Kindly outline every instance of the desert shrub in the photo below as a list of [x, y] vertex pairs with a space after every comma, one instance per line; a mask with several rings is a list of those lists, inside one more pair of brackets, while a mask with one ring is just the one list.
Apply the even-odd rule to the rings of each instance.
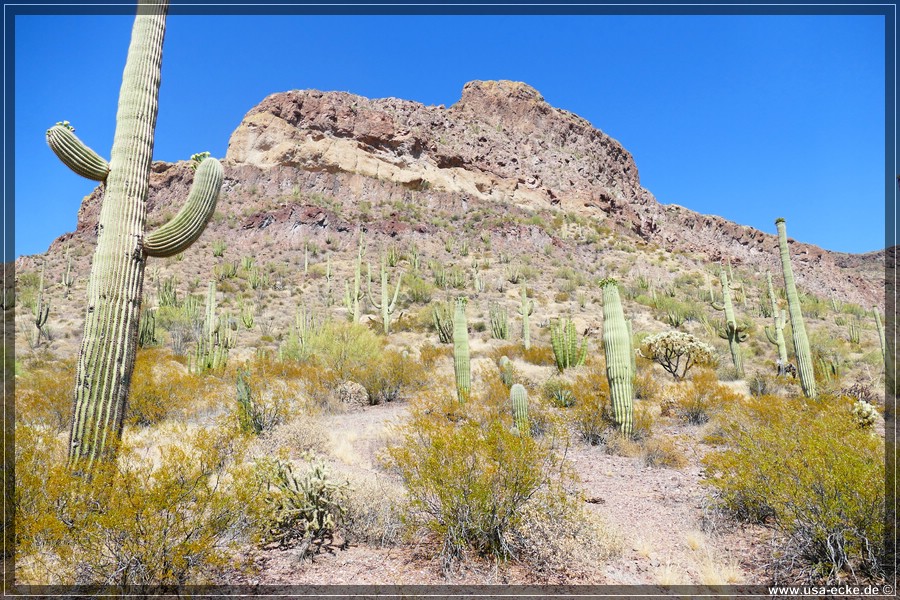
[[57, 431], [67, 430], [70, 424], [73, 399], [73, 389], [75, 381], [75, 361], [70, 359], [50, 362], [43, 361], [30, 367], [21, 376], [16, 378], [15, 395], [16, 422], [20, 424], [45, 424]]
[[658, 401], [662, 394], [662, 385], [655, 379], [652, 369], [648, 366], [642, 367], [639, 362], [638, 367], [633, 379], [633, 389], [635, 398], [650, 402]]
[[351, 379], [363, 385], [368, 393], [370, 403], [376, 404], [398, 400], [405, 395], [413, 393], [419, 389], [427, 381], [427, 373], [422, 365], [394, 350], [388, 350], [383, 353], [375, 360], [362, 367], [355, 369], [350, 375]]
[[287, 402], [281, 395], [267, 396], [254, 391], [253, 379], [250, 370], [240, 370], [237, 376], [235, 393], [236, 397], [235, 414], [239, 429], [243, 432], [255, 435], [259, 435], [273, 429], [285, 420], [287, 412]]
[[16, 486], [15, 490], [17, 574], [21, 583], [58, 585], [89, 584], [125, 589], [153, 590], [157, 586], [210, 583], [221, 577], [223, 569], [233, 567], [236, 546], [251, 539], [247, 508], [256, 504], [260, 493], [248, 469], [236, 465], [234, 459], [242, 450], [231, 429], [189, 431], [183, 427], [177, 440], [159, 447], [156, 457], [122, 442], [116, 463], [99, 465], [89, 478], [74, 475], [67, 467], [65, 440], [44, 430], [22, 425], [16, 431]]
[[181, 418], [193, 413], [199, 408], [198, 399], [204, 398], [217, 383], [214, 379], [190, 373], [179, 363], [169, 351], [161, 348], [148, 348], [137, 351], [125, 419], [126, 424], [136, 426], [149, 426], [168, 419]]
[[687, 463], [687, 459], [671, 438], [654, 437], [647, 440], [643, 443], [641, 457], [645, 466], [654, 467], [683, 468]]
[[592, 445], [598, 445], [604, 442], [609, 426], [612, 421], [609, 383], [605, 372], [605, 365], [601, 362], [589, 364], [587, 369], [578, 375], [571, 384], [571, 389], [574, 399], [574, 406], [571, 412], [572, 423], [582, 440]]
[[646, 337], [643, 341], [640, 352], [642, 356], [653, 360], [659, 364], [677, 380], [684, 378], [693, 366], [711, 366], [717, 362], [716, 351], [712, 346], [700, 341], [693, 335], [678, 331], [667, 331]]
[[526, 362], [536, 365], [543, 365], [547, 366], [556, 364], [552, 348], [551, 346], [545, 346], [532, 344], [529, 349], [522, 348], [521, 353], [521, 358]]
[[424, 370], [429, 371], [434, 368], [437, 361], [442, 357], [448, 358], [452, 357], [452, 352], [451, 348], [444, 346], [435, 346], [425, 342], [419, 349], [420, 363]]
[[332, 543], [335, 531], [342, 526], [346, 512], [346, 498], [349, 486], [347, 482], [333, 479], [327, 466], [320, 460], [308, 456], [305, 470], [295, 473], [292, 463], [275, 458], [265, 458], [257, 461], [258, 474], [268, 487], [265, 499], [267, 507], [263, 514], [264, 541], [283, 547], [299, 547], [299, 555], [313, 554]]
[[441, 544], [440, 554], [445, 568], [461, 560], [472, 550], [479, 554], [505, 558], [515, 555], [510, 534], [523, 518], [523, 506], [540, 491], [550, 489], [560, 493], [559, 478], [563, 466], [548, 437], [540, 438], [520, 435], [513, 430], [506, 388], [501, 384], [503, 396], [486, 395], [462, 405], [449, 395], [427, 394], [412, 403], [409, 420], [395, 429], [397, 444], [386, 448], [386, 465], [401, 477], [409, 494], [408, 520], [412, 526], [424, 529], [437, 537]]
[[406, 491], [400, 486], [383, 477], [359, 475], [348, 473], [349, 491], [346, 497], [343, 533], [349, 542], [354, 543], [362, 542], [377, 547], [394, 546], [402, 540], [405, 529], [403, 519], [406, 509]]
[[575, 398], [570, 384], [558, 378], [551, 378], [544, 384], [543, 391], [544, 396], [554, 405], [561, 408], [567, 408], [573, 406], [575, 402]]
[[308, 372], [308, 365], [317, 365], [323, 368], [333, 382], [347, 380], [351, 374], [364, 368], [381, 354], [385, 342], [366, 325], [335, 321], [328, 321], [311, 331], [305, 344], [305, 351], [301, 361], [307, 363], [304, 372]]
[[575, 577], [592, 574], [596, 569], [598, 562], [614, 557], [620, 550], [622, 545], [621, 539], [611, 533], [599, 515], [587, 508], [581, 497], [556, 493], [540, 492], [523, 505], [521, 512], [522, 517], [511, 530], [511, 544], [516, 557], [526, 563], [536, 572], [546, 575], [560, 575], [566, 577]]
[[679, 384], [674, 393], [674, 411], [679, 418], [688, 424], [703, 424], [709, 421], [712, 416], [724, 406], [740, 402], [740, 396], [727, 386], [719, 383], [714, 371], [707, 369], [702, 369], [694, 373], [690, 381]]
[[707, 467], [706, 482], [713, 490], [719, 505], [741, 519], [763, 523], [784, 535], [781, 553], [784, 563], [802, 561], [811, 578], [833, 581], [848, 574], [877, 576], [884, 556], [885, 470], [883, 439], [865, 429], [860, 429], [850, 413], [850, 403], [845, 399], [761, 396], [731, 407], [723, 414], [721, 436], [724, 445], [704, 458]]

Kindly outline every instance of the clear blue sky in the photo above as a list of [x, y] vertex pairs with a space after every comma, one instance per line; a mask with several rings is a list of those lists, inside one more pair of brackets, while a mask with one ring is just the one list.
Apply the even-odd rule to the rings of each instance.
[[[884, 247], [885, 181], [895, 175], [885, 172], [885, 43], [883, 16], [223, 16], [169, 15], [154, 159], [176, 161], [202, 150], [224, 157], [229, 137], [245, 113], [270, 93], [294, 89], [342, 90], [370, 97], [397, 97], [429, 104], [453, 105], [467, 80], [508, 79], [530, 83], [554, 106], [574, 112], [619, 141], [635, 158], [643, 185], [663, 204], [674, 203], [773, 233], [775, 217], [787, 217], [789, 236], [833, 250], [862, 253]], [[43, 252], [58, 235], [74, 230], [80, 201], [94, 184], [69, 172], [45, 145], [44, 130], [59, 120], [69, 120], [85, 142], [108, 159], [113, 136], [117, 100], [133, 17], [129, 16], [16, 16], [15, 49], [15, 255]]]

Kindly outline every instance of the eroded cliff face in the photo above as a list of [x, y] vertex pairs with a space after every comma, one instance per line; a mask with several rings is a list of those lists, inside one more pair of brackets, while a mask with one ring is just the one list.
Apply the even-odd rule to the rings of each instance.
[[[504, 81], [474, 81], [465, 85], [460, 100], [448, 108], [395, 99], [369, 99], [343, 92], [295, 91], [273, 94], [251, 109], [231, 136], [225, 160], [226, 180], [219, 210], [240, 220], [238, 231], [264, 230], [276, 244], [289, 244], [292, 232], [300, 227], [346, 231], [353, 226], [325, 208], [298, 200], [321, 194], [349, 204], [413, 202], [428, 210], [464, 211], [485, 203], [498, 212], [554, 208], [604, 222], [620, 235], [642, 239], [669, 250], [694, 254], [712, 261], [731, 259], [734, 264], [780, 274], [776, 236], [674, 205], [662, 205], [642, 186], [634, 160], [621, 144], [576, 115], [550, 106], [536, 90], [523, 83]], [[848, 256], [792, 241], [795, 274], [801, 287], [825, 298], [832, 295], [867, 306], [884, 306], [884, 252]], [[186, 194], [191, 172], [183, 162], [175, 165], [157, 163], [152, 177], [151, 212], [158, 219], [175, 211]], [[390, 236], [440, 234], [425, 218], [418, 223], [389, 218], [365, 225]], [[99, 209], [99, 192], [87, 197], [79, 214], [78, 230], [53, 244], [60, 247], [70, 236], [92, 235]]]

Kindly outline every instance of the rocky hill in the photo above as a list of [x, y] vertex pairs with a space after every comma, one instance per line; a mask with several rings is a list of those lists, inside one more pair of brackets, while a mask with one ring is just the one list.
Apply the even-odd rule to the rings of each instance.
[[[717, 262], [727, 259], [754, 271], [779, 273], [776, 236], [711, 215], [702, 215], [681, 206], [660, 204], [640, 183], [637, 165], [622, 145], [577, 115], [550, 106], [536, 90], [523, 83], [504, 81], [473, 81], [464, 86], [461, 99], [449, 108], [395, 99], [369, 99], [343, 92], [295, 91], [273, 94], [251, 109], [231, 136], [225, 161], [226, 181], [219, 212], [240, 222], [230, 233], [219, 220], [203, 238], [225, 237], [231, 247], [244, 247], [263, 231], [270, 241], [286, 251], [304, 235], [301, 230], [342, 233], [358, 225], [346, 211], [335, 212], [313, 198], [329, 198], [349, 208], [411, 202], [433, 216], [435, 208], [463, 214], [478, 205], [494, 213], [556, 211], [602, 223], [623, 239], [642, 240], [671, 253], [683, 253], [702, 261]], [[866, 306], [884, 306], [883, 251], [856, 256], [826, 250], [792, 240], [795, 273], [801, 288], [822, 297], [836, 296]], [[152, 178], [151, 213], [159, 221], [177, 209], [189, 186], [190, 172], [184, 164], [157, 164]], [[448, 234], [428, 218], [415, 219], [391, 210], [380, 219], [365, 218], [364, 227], [394, 237], [414, 232], [421, 237]], [[75, 233], [60, 237], [49, 250], [57, 254], [73, 240], [89, 246], [99, 211], [99, 190], [84, 200]], [[567, 246], [557, 233], [531, 230], [502, 232]], [[28, 268], [32, 261], [25, 259], [20, 266]]]

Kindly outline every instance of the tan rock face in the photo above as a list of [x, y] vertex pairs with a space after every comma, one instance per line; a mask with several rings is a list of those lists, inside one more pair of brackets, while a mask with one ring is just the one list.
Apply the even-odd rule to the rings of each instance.
[[[300, 226], [313, 227], [303, 203], [284, 198], [289, 195], [322, 194], [353, 203], [416, 202], [424, 207], [466, 211], [472, 202], [487, 202], [498, 210], [555, 208], [605, 222], [619, 231], [675, 251], [693, 253], [714, 261], [730, 257], [734, 264], [780, 274], [774, 223], [770, 234], [674, 205], [662, 205], [642, 186], [634, 159], [619, 143], [576, 115], [550, 106], [532, 86], [512, 81], [474, 81], [465, 85], [460, 101], [448, 108], [395, 99], [369, 99], [343, 92], [295, 91], [273, 94], [251, 109], [231, 136], [225, 162], [226, 178], [220, 210], [240, 212], [242, 228], [265, 228], [277, 243], [290, 242], [290, 232]], [[868, 306], [884, 306], [884, 252], [851, 256], [793, 242], [794, 272], [801, 287], [826, 298], [831, 294]], [[156, 164], [152, 178], [151, 210], [164, 213], [178, 207], [192, 175], [186, 165]], [[433, 227], [424, 222], [418, 224], [385, 221], [366, 225], [393, 236], [432, 233]], [[86, 199], [79, 214], [77, 235], [94, 235], [99, 197], [96, 193]], [[258, 196], [231, 198], [228, 191], [255, 188]], [[327, 214], [327, 224], [344, 231], [351, 225]]]

